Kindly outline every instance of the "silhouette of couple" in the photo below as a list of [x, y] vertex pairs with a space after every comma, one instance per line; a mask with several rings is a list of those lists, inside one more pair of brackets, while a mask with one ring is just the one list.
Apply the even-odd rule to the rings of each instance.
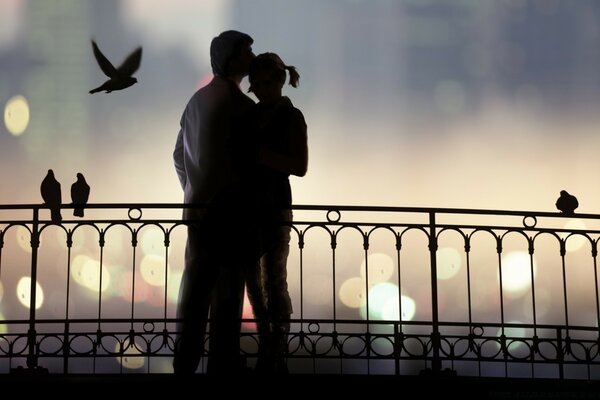
[[[263, 372], [287, 373], [285, 358], [292, 305], [288, 291], [286, 266], [289, 249], [292, 198], [288, 175], [305, 176], [308, 161], [307, 130], [303, 115], [281, 91], [288, 73], [291, 86], [297, 87], [299, 76], [295, 68], [287, 65], [274, 53], [264, 53], [254, 57], [252, 50], [253, 39], [249, 35], [235, 31], [225, 31], [211, 41], [210, 52], [213, 79], [192, 96], [183, 113], [173, 156], [177, 174], [184, 191], [184, 201], [189, 207], [184, 210], [183, 217], [188, 223], [188, 237], [185, 253], [185, 267], [180, 289], [177, 315], [179, 322], [173, 362], [174, 372], [183, 375], [195, 373], [203, 353], [206, 329], [209, 315], [211, 320], [207, 373], [232, 374], [244, 372], [246, 367], [240, 355], [240, 329], [245, 286], [258, 325], [259, 337], [259, 355], [256, 368]], [[240, 90], [240, 83], [246, 75], [258, 104]]]

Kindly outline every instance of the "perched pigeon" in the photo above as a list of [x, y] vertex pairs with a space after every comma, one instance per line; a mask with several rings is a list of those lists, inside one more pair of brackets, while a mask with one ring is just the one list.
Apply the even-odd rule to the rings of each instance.
[[112, 91], [124, 89], [137, 83], [137, 78], [130, 76], [136, 72], [140, 65], [142, 53], [142, 48], [139, 47], [129, 55], [122, 65], [117, 68], [114, 67], [111, 63], [102, 53], [99, 49], [96, 43], [92, 39], [92, 43], [94, 55], [101, 69], [110, 79], [106, 81], [100, 86], [88, 92], [91, 94], [105, 90], [107, 94]]
[[56, 180], [52, 169], [49, 169], [47, 174], [43, 180], [40, 187], [41, 194], [43, 199], [45, 203], [49, 208], [51, 213], [51, 218], [52, 222], [59, 223], [63, 220], [60, 212], [61, 202], [61, 187], [60, 183]]
[[82, 173], [77, 173], [77, 180], [71, 186], [71, 197], [74, 207], [73, 216], [84, 217], [84, 207], [88, 200], [90, 191], [90, 188], [86, 181]]
[[566, 191], [561, 189], [560, 196], [556, 202], [556, 206], [561, 212], [565, 214], [570, 215], [574, 214], [574, 210], [578, 207], [579, 204], [577, 198]]

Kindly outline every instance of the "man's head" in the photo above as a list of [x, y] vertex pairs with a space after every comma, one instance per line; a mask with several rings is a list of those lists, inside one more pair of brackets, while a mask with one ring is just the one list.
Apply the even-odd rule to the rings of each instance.
[[225, 77], [242, 77], [247, 75], [253, 55], [251, 46], [254, 40], [247, 34], [233, 30], [222, 32], [222, 33], [213, 39], [211, 43], [210, 50], [211, 64], [214, 75]]

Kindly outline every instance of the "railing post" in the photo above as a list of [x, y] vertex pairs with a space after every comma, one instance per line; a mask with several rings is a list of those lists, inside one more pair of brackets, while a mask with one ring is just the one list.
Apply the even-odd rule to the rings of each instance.
[[556, 349], [557, 347], [557, 357], [559, 372], [559, 379], [562, 380], [564, 379], [564, 359], [565, 349], [563, 349], [562, 332], [560, 327], [557, 327], [556, 330], [557, 344]]
[[437, 242], [436, 231], [435, 212], [430, 212], [429, 215], [430, 234], [429, 243], [430, 258], [431, 274], [432, 310], [432, 332], [431, 336], [432, 342], [432, 372], [435, 374], [441, 372], [440, 347], [440, 336], [439, 327], [438, 304], [437, 275]]
[[39, 208], [33, 207], [33, 214], [32, 223], [31, 242], [30, 240], [32, 254], [31, 259], [30, 307], [29, 318], [28, 343], [28, 348], [27, 367], [30, 369], [35, 369], [38, 365], [38, 360], [36, 352], [36, 332], [35, 328], [36, 312], [36, 298], [37, 276], [37, 256], [39, 244]]

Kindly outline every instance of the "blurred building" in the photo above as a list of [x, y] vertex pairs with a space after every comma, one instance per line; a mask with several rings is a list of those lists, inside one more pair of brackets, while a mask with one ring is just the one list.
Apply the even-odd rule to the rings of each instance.
[[[571, 2], [547, 0], [501, 1], [351, 1], [346, 0], [294, 2], [288, 3], [260, 1], [233, 3], [234, 26], [258, 27], [268, 9], [270, 25], [266, 32], [254, 32], [258, 38], [255, 47], [264, 50], [283, 51], [290, 62], [301, 66], [301, 73], [308, 77], [302, 83], [311, 86], [306, 93], [308, 105], [327, 109], [347, 118], [371, 116], [397, 116], [398, 112], [440, 115], [467, 113], [477, 110], [488, 96], [501, 96], [540, 107], [576, 107], [600, 101], [600, 75], [594, 70], [600, 63], [599, 31], [600, 3], [586, 0], [577, 3], [577, 8]], [[316, 98], [320, 106], [313, 105]]]
[[[31, 118], [27, 134], [23, 138], [27, 155], [34, 159], [43, 156], [52, 159], [56, 157], [66, 164], [76, 164], [78, 159], [86, 158], [86, 134], [89, 128], [89, 112], [88, 93], [81, 89], [87, 87], [90, 64], [89, 30], [94, 17], [90, 9], [90, 3], [73, 0], [45, 2], [32, 1], [28, 3], [26, 15], [27, 34], [25, 38], [28, 53], [33, 55], [40, 65], [30, 70], [26, 80], [24, 94], [30, 104]], [[69, 150], [76, 145], [77, 154]], [[53, 151], [47, 152], [51, 144]]]

